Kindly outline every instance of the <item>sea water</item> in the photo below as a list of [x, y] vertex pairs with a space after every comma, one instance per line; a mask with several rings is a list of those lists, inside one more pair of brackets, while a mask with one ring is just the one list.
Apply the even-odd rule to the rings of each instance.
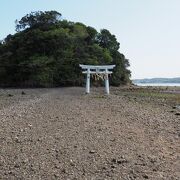
[[176, 87], [180, 87], [180, 83], [135, 83], [135, 85], [142, 86], [167, 86]]

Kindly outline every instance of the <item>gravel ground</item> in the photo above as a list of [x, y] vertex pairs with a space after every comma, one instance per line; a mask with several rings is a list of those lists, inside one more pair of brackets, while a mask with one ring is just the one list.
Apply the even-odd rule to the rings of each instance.
[[175, 115], [170, 107], [163, 104], [141, 100], [122, 94], [120, 90], [118, 95], [117, 89], [111, 91], [111, 95], [107, 96], [103, 95], [103, 88], [93, 89], [94, 92], [89, 95], [84, 95], [84, 88], [76, 88], [36, 89], [23, 89], [0, 90], [0, 179], [45, 180], [57, 179], [62, 180], [102, 180], [106, 179], [123, 180], [144, 179], [161, 180], [176, 180], [180, 179], [180, 117], [176, 111]]

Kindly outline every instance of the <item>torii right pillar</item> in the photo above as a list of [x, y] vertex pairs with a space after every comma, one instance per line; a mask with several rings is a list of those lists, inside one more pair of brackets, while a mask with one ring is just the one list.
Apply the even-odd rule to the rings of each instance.
[[105, 80], [105, 88], [106, 94], [110, 95], [109, 94], [109, 80], [108, 69], [105, 69], [105, 75], [106, 73]]

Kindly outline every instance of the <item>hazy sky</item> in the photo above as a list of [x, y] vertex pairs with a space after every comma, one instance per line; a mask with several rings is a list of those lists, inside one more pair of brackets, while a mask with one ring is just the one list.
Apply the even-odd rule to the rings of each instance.
[[0, 0], [0, 40], [7, 36], [6, 35], [14, 33], [15, 25], [14, 21], [33, 11], [42, 10], [55, 10], [61, 13], [65, 19], [77, 22], [77, 21], [96, 28], [98, 30], [104, 28], [109, 29], [111, 33], [115, 34], [121, 45], [120, 50], [130, 61], [132, 74], [132, 78], [159, 77], [180, 77], [180, 0], [29, 0], [31, 1], [23, 0]]

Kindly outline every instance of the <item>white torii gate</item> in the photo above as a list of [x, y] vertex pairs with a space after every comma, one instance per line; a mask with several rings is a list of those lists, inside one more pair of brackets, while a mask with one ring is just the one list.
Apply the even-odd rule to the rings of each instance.
[[116, 66], [114, 65], [101, 65], [103, 66], [99, 65], [84, 65], [80, 64], [79, 66], [84, 70], [86, 70], [81, 73], [86, 74], [86, 93], [90, 93], [90, 75], [93, 74], [104, 74], [105, 76], [105, 89], [107, 94], [109, 94], [109, 74], [112, 74], [112, 71], [108, 71], [111, 70]]

